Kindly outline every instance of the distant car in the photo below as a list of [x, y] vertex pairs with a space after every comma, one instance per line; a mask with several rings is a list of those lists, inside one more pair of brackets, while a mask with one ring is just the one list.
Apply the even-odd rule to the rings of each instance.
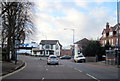
[[60, 59], [71, 59], [71, 56], [70, 56], [64, 55], [66, 56], [61, 56]]
[[78, 63], [79, 62], [86, 62], [86, 58], [82, 55], [78, 55], [74, 56], [74, 61]]
[[47, 60], [47, 64], [49, 65], [50, 64], [57, 64], [58, 66], [59, 62], [59, 58], [55, 55], [50, 55]]

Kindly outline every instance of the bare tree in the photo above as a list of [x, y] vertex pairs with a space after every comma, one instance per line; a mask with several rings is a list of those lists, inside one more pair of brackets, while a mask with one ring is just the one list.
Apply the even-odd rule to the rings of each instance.
[[[31, 21], [30, 14], [29, 16], [29, 11], [32, 5], [32, 3], [28, 2], [1, 2], [2, 7], [2, 11], [1, 15], [2, 19], [2, 27], [3, 25], [2, 30], [2, 49], [3, 47], [6, 51], [5, 55], [4, 55], [6, 60], [10, 61], [11, 59], [13, 60], [17, 59], [15, 57], [16, 50], [15, 46], [16, 48], [16, 39], [20, 44], [20, 42], [23, 43], [24, 43], [24, 42], [26, 35], [32, 33], [33, 29], [33, 27], [34, 27], [32, 22]], [[12, 54], [12, 58], [10, 58], [10, 53]], [[6, 49], [5, 47], [6, 44]], [[31, 27], [30, 25], [31, 23]]]

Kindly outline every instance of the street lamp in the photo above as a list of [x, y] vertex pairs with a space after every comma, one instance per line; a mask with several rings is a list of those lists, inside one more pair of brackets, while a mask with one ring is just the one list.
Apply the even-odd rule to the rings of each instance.
[[74, 33], [75, 29], [66, 28], [63, 30], [72, 30], [73, 32], [73, 45], [74, 43], [74, 37], [75, 39]]
[[117, 26], [118, 38], [118, 46], [117, 59], [117, 64], [119, 68], [120, 60], [120, 54], [119, 49], [120, 51], [119, 46], [119, 27], [120, 23], [119, 20], [120, 16], [119, 18], [120, 13], [119, 8], [120, 10], [120, 6], [118, 5], [120, 5], [120, 1], [117, 0], [117, 20], [118, 28]]
[[41, 35], [44, 36], [47, 41], [47, 35], [43, 34]]
[[[73, 32], [73, 44], [74, 46], [74, 33], [75, 29], [66, 28], [63, 30], [72, 30]], [[74, 56], [74, 48], [72, 45], [72, 56]]]

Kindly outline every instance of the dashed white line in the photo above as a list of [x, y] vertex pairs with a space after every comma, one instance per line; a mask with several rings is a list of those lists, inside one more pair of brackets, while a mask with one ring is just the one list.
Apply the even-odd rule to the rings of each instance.
[[76, 68], [73, 68], [76, 70], [80, 72], [82, 72], [82, 71]]
[[88, 76], [98, 81], [101, 81], [99, 80], [93, 76], [89, 74], [85, 74]]
[[83, 71], [79, 70], [77, 71], [81, 72]]
[[43, 76], [42, 81], [45, 79]]

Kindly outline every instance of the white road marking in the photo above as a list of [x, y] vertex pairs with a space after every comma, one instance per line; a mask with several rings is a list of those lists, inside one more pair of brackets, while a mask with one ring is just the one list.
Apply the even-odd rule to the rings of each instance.
[[85, 74], [88, 76], [98, 81], [101, 81], [99, 80], [93, 76], [89, 74]]
[[80, 72], [82, 72], [82, 71], [76, 68], [73, 68], [76, 70]]
[[43, 76], [42, 81], [45, 79]]
[[83, 71], [79, 70], [77, 71], [81, 72]]
[[47, 68], [46, 71], [48, 70]]

